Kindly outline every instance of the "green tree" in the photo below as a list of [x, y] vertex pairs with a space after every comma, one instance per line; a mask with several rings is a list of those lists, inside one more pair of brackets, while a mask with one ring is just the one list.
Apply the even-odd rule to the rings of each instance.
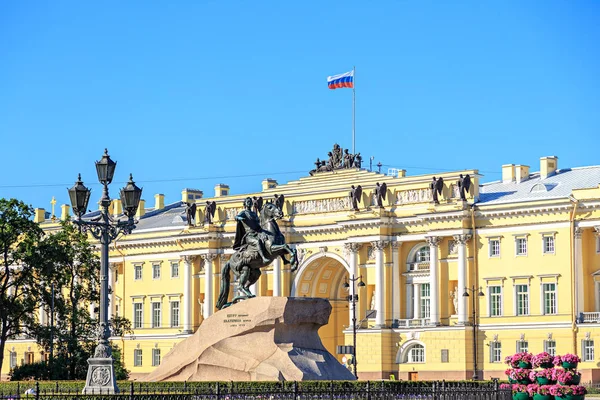
[[[89, 242], [87, 236], [79, 231], [77, 227], [68, 222], [63, 222], [59, 231], [46, 237], [43, 242], [45, 248], [50, 249], [51, 256], [46, 264], [48, 281], [41, 289], [45, 304], [51, 304], [51, 285], [54, 284], [54, 308], [55, 322], [54, 326], [37, 326], [33, 335], [45, 351], [50, 351], [52, 341], [55, 355], [51, 369], [53, 374], [49, 379], [85, 379], [88, 368], [87, 360], [93, 355], [97, 340], [98, 322], [90, 316], [89, 305], [100, 302], [99, 286], [100, 263], [94, 248]], [[129, 320], [117, 317], [110, 320], [112, 334], [119, 337], [132, 331]], [[119, 353], [113, 355], [116, 364], [121, 361]]]
[[40, 282], [45, 279], [46, 271], [43, 263], [47, 256], [47, 248], [40, 244], [44, 235], [39, 225], [32, 220], [33, 214], [33, 209], [22, 202], [15, 199], [2, 199], [0, 201], [0, 249], [1, 253], [0, 266], [0, 369], [2, 368], [5, 347], [7, 340], [14, 339], [23, 334], [28, 334], [36, 323], [35, 315], [41, 301]]

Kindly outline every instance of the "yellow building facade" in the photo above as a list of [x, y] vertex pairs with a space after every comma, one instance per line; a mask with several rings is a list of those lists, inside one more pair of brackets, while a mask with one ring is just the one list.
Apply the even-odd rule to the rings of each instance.
[[[600, 340], [600, 167], [558, 169], [557, 157], [542, 157], [539, 172], [530, 173], [528, 165], [502, 165], [502, 181], [481, 184], [477, 169], [436, 174], [444, 183], [435, 205], [430, 187], [433, 175], [409, 176], [402, 170], [387, 175], [354, 168], [322, 172], [280, 185], [272, 179], [264, 179], [262, 192], [236, 195], [230, 194], [228, 185], [216, 185], [214, 197], [207, 197], [199, 190], [183, 189], [182, 198], [165, 206], [165, 196], [156, 194], [152, 208], [147, 202], [138, 212], [139, 222], [134, 232], [110, 244], [110, 313], [130, 318], [135, 333], [112, 339], [122, 348], [125, 365], [135, 378], [151, 372], [167, 352], [197, 329], [214, 312], [221, 279], [220, 270], [231, 255], [235, 229], [234, 218], [246, 197], [262, 197], [265, 201], [283, 195], [284, 218], [278, 222], [282, 233], [299, 254], [300, 266], [294, 274], [279, 259], [266, 269], [253, 289], [257, 296], [300, 296], [329, 298], [333, 308], [329, 323], [319, 331], [327, 349], [341, 361], [349, 356], [335, 353], [338, 345], [352, 345], [352, 305], [346, 298], [357, 290], [357, 367], [360, 379], [468, 379], [472, 378], [476, 361], [479, 378], [504, 377], [504, 357], [520, 350], [538, 353], [545, 350], [557, 354], [576, 352], [584, 360], [580, 365], [584, 381], [600, 381], [595, 342]], [[3, 376], [12, 365], [40, 360], [43, 356], [32, 340], [13, 340], [6, 346]], [[383, 209], [377, 206], [375, 191], [378, 182], [388, 185]], [[352, 185], [363, 188], [357, 212], [353, 209], [349, 194]], [[464, 202], [460, 197], [459, 180], [469, 174], [472, 184]], [[35, 218], [48, 230], [57, 224], [46, 217], [44, 210], [37, 209]], [[205, 202], [215, 200], [217, 207], [211, 223], [206, 222]], [[351, 276], [362, 277], [365, 287], [346, 288], [344, 284]], [[187, 221], [185, 203], [197, 203], [195, 219]], [[110, 208], [117, 217], [122, 212], [118, 200]], [[47, 310], [40, 309], [40, 319], [47, 319]], [[64, 219], [69, 207], [62, 207]]]

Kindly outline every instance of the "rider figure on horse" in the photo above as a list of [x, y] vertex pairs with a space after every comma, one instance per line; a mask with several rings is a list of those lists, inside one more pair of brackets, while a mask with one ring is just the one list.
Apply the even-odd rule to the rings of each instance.
[[235, 250], [242, 250], [248, 247], [255, 248], [265, 264], [272, 262], [266, 255], [265, 242], [268, 238], [268, 234], [261, 226], [258, 215], [252, 211], [253, 202], [251, 198], [247, 197], [244, 202], [244, 209], [235, 218], [237, 222], [236, 233], [233, 248]]

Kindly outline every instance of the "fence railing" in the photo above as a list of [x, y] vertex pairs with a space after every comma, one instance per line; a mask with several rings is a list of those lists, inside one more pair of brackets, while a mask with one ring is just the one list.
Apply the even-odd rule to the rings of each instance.
[[399, 399], [406, 400], [512, 400], [512, 391], [500, 389], [497, 381], [480, 383], [476, 382], [447, 382], [443, 381], [423, 382], [391, 381], [322, 381], [317, 383], [313, 382], [308, 383], [302, 382], [274, 382], [256, 386], [243, 382], [214, 382], [206, 384], [171, 383], [167, 385], [158, 383], [132, 383], [119, 385], [120, 393], [116, 394], [103, 393], [99, 391], [92, 391], [84, 393], [71, 385], [62, 389], [58, 383], [54, 387], [41, 386], [38, 382], [26, 389], [18, 386], [13, 393], [0, 393], [0, 399], [59, 400], [74, 400], [84, 398], [92, 399], [133, 400], [199, 400], [203, 399], [218, 400], [347, 400], [354, 399], [377, 400]]

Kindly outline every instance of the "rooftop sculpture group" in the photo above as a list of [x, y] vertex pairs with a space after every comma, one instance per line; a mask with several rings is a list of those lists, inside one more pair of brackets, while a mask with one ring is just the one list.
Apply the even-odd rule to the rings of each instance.
[[[437, 178], [434, 176], [430, 185], [430, 188], [434, 204], [440, 204], [438, 196], [443, 194], [444, 182], [442, 177]], [[460, 196], [461, 201], [467, 201], [466, 195], [469, 191], [471, 186], [471, 179], [469, 174], [464, 175], [460, 173], [459, 178], [457, 183], [459, 188]]]
[[334, 144], [332, 151], [328, 152], [328, 161], [317, 159], [314, 166], [317, 167], [309, 172], [311, 176], [317, 173], [342, 169], [357, 168], [361, 168], [362, 160], [360, 153], [350, 154], [348, 149], [342, 149], [338, 144]]

